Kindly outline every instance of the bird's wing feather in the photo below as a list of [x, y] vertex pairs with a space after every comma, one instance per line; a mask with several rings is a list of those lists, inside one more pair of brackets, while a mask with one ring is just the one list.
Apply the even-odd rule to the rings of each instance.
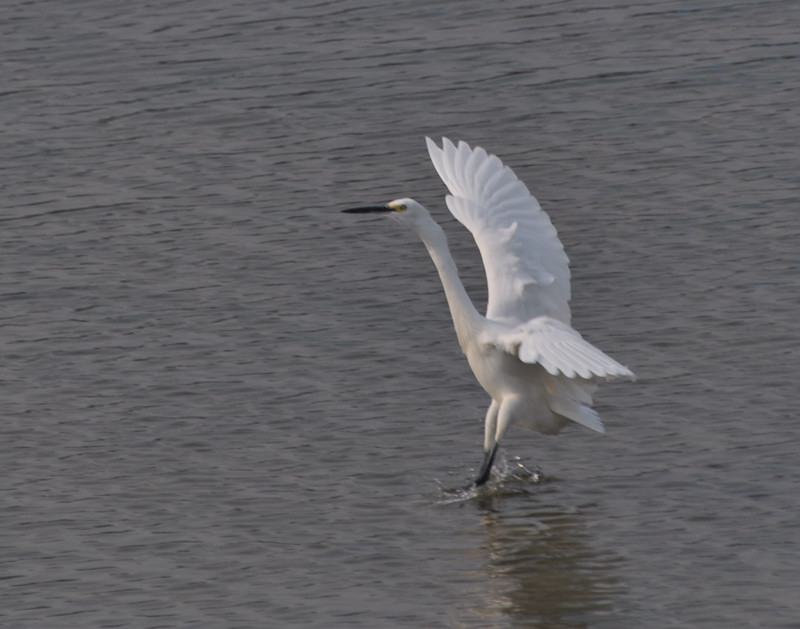
[[544, 314], [569, 324], [570, 275], [567, 257], [548, 216], [527, 188], [499, 158], [478, 147], [473, 149], [463, 141], [456, 145], [444, 137], [441, 149], [430, 138], [426, 138], [429, 153], [435, 168], [450, 192], [446, 199], [449, 210], [472, 234], [480, 250], [486, 272], [488, 288], [487, 318], [512, 323], [521, 323]]
[[531, 364], [540, 364], [550, 374], [554, 376], [561, 374], [569, 378], [580, 378], [586, 380], [608, 379], [620, 377], [634, 378], [634, 373], [583, 339], [579, 333], [566, 324], [553, 318], [542, 316], [534, 319], [516, 327], [494, 335], [493, 344], [516, 356], [523, 362]]

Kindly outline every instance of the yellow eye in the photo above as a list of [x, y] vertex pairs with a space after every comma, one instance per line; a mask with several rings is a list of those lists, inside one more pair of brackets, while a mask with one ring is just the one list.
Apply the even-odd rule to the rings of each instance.
[[402, 212], [406, 210], [406, 205], [404, 204], [399, 204], [395, 206], [394, 205], [394, 209], [399, 212]]

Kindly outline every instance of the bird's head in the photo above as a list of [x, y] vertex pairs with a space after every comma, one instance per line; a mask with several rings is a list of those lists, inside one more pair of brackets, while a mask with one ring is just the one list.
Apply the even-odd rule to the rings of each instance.
[[428, 211], [420, 204], [414, 200], [409, 198], [402, 198], [391, 201], [388, 204], [359, 207], [343, 210], [343, 212], [360, 214], [369, 213], [384, 214], [401, 224], [407, 225], [412, 228], [417, 229], [427, 222], [433, 221]]

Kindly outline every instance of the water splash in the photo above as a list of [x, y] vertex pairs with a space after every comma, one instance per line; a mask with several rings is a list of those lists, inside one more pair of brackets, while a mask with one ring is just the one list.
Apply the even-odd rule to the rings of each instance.
[[456, 503], [494, 495], [504, 495], [522, 493], [529, 493], [531, 485], [537, 485], [549, 480], [538, 467], [528, 467], [522, 461], [521, 457], [515, 456], [510, 458], [501, 453], [495, 463], [492, 475], [487, 483], [479, 487], [471, 483], [465, 486], [457, 487], [449, 487], [437, 479], [439, 487], [439, 504], [446, 504]]

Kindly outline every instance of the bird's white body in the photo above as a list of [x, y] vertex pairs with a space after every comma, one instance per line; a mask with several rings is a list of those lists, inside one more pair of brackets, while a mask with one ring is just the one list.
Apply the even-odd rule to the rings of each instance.
[[467, 355], [468, 361], [478, 381], [492, 399], [491, 418], [501, 407], [507, 407], [508, 419], [500, 431], [494, 419], [490, 419], [484, 445], [487, 449], [500, 438], [511, 423], [517, 423], [545, 434], [556, 434], [568, 422], [563, 416], [557, 415], [551, 410], [550, 399], [553, 394], [548, 392], [547, 380], [551, 378], [540, 365], [524, 363], [514, 356], [492, 345], [475, 342], [468, 350]]
[[484, 462], [476, 484], [487, 480], [498, 444], [512, 424], [524, 425], [545, 434], [555, 434], [571, 420], [601, 433], [605, 429], [590, 403], [598, 381], [618, 377], [633, 377], [632, 372], [584, 340], [570, 325], [568, 259], [549, 219], [522, 182], [497, 157], [461, 142], [456, 146], [445, 138], [441, 149], [427, 138], [430, 157], [448, 189], [447, 204], [452, 214], [469, 229], [479, 247], [486, 270], [489, 296], [486, 317], [478, 313], [465, 291], [448, 248], [446, 236], [424, 207], [412, 199], [399, 199], [381, 207], [357, 208], [353, 211], [384, 211], [416, 232], [428, 250], [440, 276], [460, 345], [476, 378], [492, 399], [485, 421]]

